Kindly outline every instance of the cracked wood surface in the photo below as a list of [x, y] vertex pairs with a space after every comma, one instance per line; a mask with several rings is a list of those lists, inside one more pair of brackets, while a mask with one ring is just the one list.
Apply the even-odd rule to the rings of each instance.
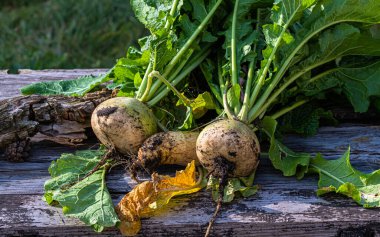
[[94, 93], [90, 93], [83, 97], [45, 96], [36, 95], [26, 96], [6, 97], [17, 95], [18, 91], [13, 90], [33, 82], [48, 80], [69, 79], [85, 74], [99, 74], [103, 70], [98, 70], [91, 72], [87, 70], [53, 71], [48, 70], [40, 71], [21, 70], [20, 74], [16, 75], [0, 74], [0, 148], [5, 150], [4, 156], [9, 160], [14, 161], [22, 161], [28, 156], [30, 149], [30, 138], [41, 140], [51, 140], [62, 144], [73, 145], [80, 143], [87, 138], [86, 129], [90, 128], [90, 120], [92, 112], [97, 105], [111, 96], [111, 92], [106, 90]]
[[[331, 194], [320, 197], [316, 196], [317, 176], [308, 176], [299, 182], [294, 177], [284, 177], [277, 171], [272, 168], [267, 158], [262, 156], [256, 181], [261, 187], [260, 191], [252, 197], [236, 199], [233, 203], [223, 206], [212, 231], [212, 236], [380, 236], [380, 209], [364, 209], [348, 198]], [[74, 152], [76, 148], [45, 142], [32, 143], [31, 156], [23, 163], [11, 163], [0, 159], [0, 236], [102, 236], [119, 235], [118, 229], [111, 228], [100, 234], [96, 234], [78, 220], [64, 217], [61, 209], [48, 206], [42, 201], [43, 183], [49, 178], [48, 169], [51, 162], [59, 157], [62, 152]], [[308, 138], [293, 135], [285, 137], [286, 144], [295, 150], [314, 153], [319, 152], [329, 158], [338, 158], [350, 144], [352, 164], [358, 169], [369, 172], [380, 168], [380, 126], [373, 125], [345, 124], [338, 127], [322, 127], [316, 136]], [[139, 236], [202, 236], [204, 233], [215, 206], [208, 191], [202, 191], [196, 194], [175, 198], [166, 209], [164, 213], [142, 220], [142, 230]], [[136, 184], [130, 177], [121, 170], [113, 170], [108, 177], [107, 183], [115, 203]], [[163, 167], [160, 172], [174, 174], [174, 167]]]

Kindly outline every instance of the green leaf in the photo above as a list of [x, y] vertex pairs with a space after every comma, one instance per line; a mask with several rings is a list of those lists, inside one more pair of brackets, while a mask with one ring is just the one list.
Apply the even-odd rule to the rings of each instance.
[[177, 128], [180, 130], [188, 130], [192, 128], [193, 128], [195, 122], [194, 120], [194, 116], [191, 108], [189, 107], [187, 107], [186, 114], [186, 116], [182, 124]]
[[[206, 18], [208, 14], [217, 1], [213, 0], [209, 1], [201, 0], [192, 0], [184, 2], [184, 8], [187, 14], [182, 14], [180, 17], [180, 26], [183, 31], [185, 38], [189, 38], [194, 32], [198, 27], [202, 21]], [[218, 38], [212, 34], [209, 30], [205, 29], [200, 36], [201, 42], [215, 42]], [[220, 20], [224, 15], [224, 11], [220, 7], [217, 14]], [[216, 24], [211, 24], [210, 31], [214, 28], [218, 29]]]
[[82, 96], [97, 86], [101, 84], [111, 80], [110, 76], [111, 70], [107, 74], [101, 75], [97, 77], [93, 76], [81, 76], [76, 79], [72, 80], [63, 80], [42, 82], [34, 83], [21, 88], [21, 93], [24, 95], [30, 95], [34, 94], [45, 95], [54, 95], [77, 96]]
[[53, 199], [60, 203], [63, 209], [63, 212], [66, 216], [78, 218], [86, 224], [92, 226], [95, 231], [99, 232], [103, 231], [104, 227], [113, 227], [119, 222], [112, 200], [105, 183], [105, 177], [106, 169], [102, 168], [68, 189], [64, 190], [57, 190], [53, 192]]
[[321, 155], [317, 155], [314, 159], [311, 160], [310, 167], [310, 171], [318, 173], [319, 175], [318, 189], [317, 194], [322, 195], [330, 192], [334, 192], [345, 195], [352, 198], [354, 200], [359, 204], [366, 208], [376, 207], [380, 207], [380, 169], [370, 174], [365, 174], [353, 168], [350, 163], [350, 149], [348, 149], [342, 157], [336, 160], [326, 160]]
[[[362, 29], [346, 23], [341, 23], [322, 32], [322, 33], [318, 38], [318, 43], [310, 43], [308, 46], [313, 53], [296, 65], [293, 66], [290, 70], [293, 75], [300, 72], [308, 72], [322, 65], [335, 60], [338, 67], [342, 57], [349, 55], [357, 55], [380, 56], [380, 50], [378, 46], [380, 44], [380, 40], [373, 37], [368, 29]], [[299, 80], [298, 84], [309, 84], [310, 76], [304, 80]], [[327, 85], [325, 88], [329, 88]]]
[[[216, 107], [214, 101], [210, 93], [206, 91], [206, 92], [203, 93], [198, 95], [195, 99], [191, 100], [190, 107], [191, 108], [194, 119], [198, 119], [202, 117], [207, 111], [208, 110], [217, 108]], [[179, 100], [176, 105], [184, 105], [184, 102], [181, 100]]]
[[136, 73], [134, 77], [134, 84], [135, 88], [136, 88], [138, 89], [141, 84], [142, 80], [141, 75], [140, 77], [140, 73]]
[[[264, 75], [265, 69], [269, 69], [269, 75], [266, 79], [263, 87], [265, 90], [250, 110], [249, 115], [249, 120], [252, 121], [269, 108], [278, 97], [280, 93], [297, 79], [303, 76], [310, 79], [310, 70], [322, 65], [329, 59], [333, 60], [335, 55], [336, 50], [341, 50], [338, 55], [346, 54], [353, 55], [361, 54], [366, 55], [365, 48], [369, 46], [373, 49], [376, 47], [373, 43], [375, 38], [373, 32], [371, 37], [367, 39], [364, 36], [360, 42], [357, 37], [358, 31], [355, 27], [360, 29], [360, 33], [359, 38], [368, 34], [363, 34], [365, 27], [380, 23], [380, 16], [377, 10], [380, 6], [380, 2], [375, 0], [347, 0], [343, 2], [325, 0], [321, 0], [314, 4], [313, 1], [295, 1], [286, 0], [282, 1], [276, 1], [275, 5], [272, 9], [272, 19], [275, 25], [282, 27], [281, 31], [265, 34], [271, 37], [267, 41], [270, 48], [271, 42], [276, 42], [275, 46], [270, 54], [267, 51], [264, 55], [264, 60], [270, 61], [267, 56], [273, 56], [274, 63], [270, 68], [268, 63], [265, 63], [265, 68], [259, 71], [259, 75]], [[325, 51], [319, 55], [321, 60], [310, 60], [313, 66], [289, 69], [296, 62], [314, 52], [318, 52], [319, 48]], [[350, 43], [351, 37], [354, 47], [350, 48], [340, 47]], [[283, 40], [283, 38], [287, 38], [287, 34], [291, 34], [295, 40]], [[368, 55], [372, 55], [373, 51], [368, 50]], [[320, 46], [316, 46], [315, 42], [319, 42]], [[283, 77], [290, 74], [288, 79]], [[282, 87], [275, 91], [280, 84]], [[278, 40], [272, 40], [274, 36]], [[276, 72], [273, 76], [270, 72]], [[320, 68], [322, 71], [327, 68]], [[280, 49], [276, 52], [275, 48]]]
[[123, 82], [120, 86], [120, 90], [118, 92], [117, 96], [126, 97], [134, 97], [135, 95], [136, 88], [133, 81], [128, 81], [124, 83]]
[[[74, 154], [62, 154], [60, 158], [52, 162], [49, 168], [49, 172], [51, 176], [51, 179], [47, 180], [44, 185], [45, 194], [52, 196], [52, 192], [75, 182], [81, 177], [85, 175], [93, 169], [97, 164], [100, 160], [100, 157], [104, 154], [104, 150], [86, 150], [82, 151], [78, 151]], [[51, 205], [52, 200], [45, 199]]]
[[63, 209], [65, 215], [78, 218], [86, 224], [91, 226], [97, 231], [102, 231], [104, 227], [108, 227], [115, 226], [119, 220], [113, 208], [113, 203], [105, 183], [105, 175], [106, 169], [103, 167], [85, 179], [81, 180], [87, 174], [98, 164], [106, 150], [101, 149], [99, 150], [91, 150], [79, 151], [74, 154], [62, 154], [61, 158], [53, 162], [49, 168], [49, 172], [52, 178], [46, 181], [44, 186], [45, 192], [44, 197], [46, 202], [50, 205], [59, 204]]
[[114, 78], [115, 76], [114, 82], [121, 84], [127, 81], [134, 81], [137, 73], [140, 74], [144, 73], [146, 68], [148, 65], [150, 61], [150, 51], [146, 50], [142, 52], [138, 51], [136, 48], [132, 47], [131, 46], [128, 50], [127, 56], [123, 58], [118, 59], [116, 64], [114, 68]]
[[150, 51], [152, 52], [153, 56], [153, 62], [155, 62], [155, 70], [160, 71], [164, 71], [165, 66], [174, 58], [181, 46], [181, 43], [176, 35], [172, 32], [169, 33], [162, 36], [163, 37], [156, 38], [156, 36], [151, 36], [152, 39], [150, 43]]
[[303, 89], [306, 95], [310, 96], [319, 93], [323, 90], [334, 88], [341, 88], [343, 93], [347, 96], [354, 108], [355, 112], [366, 112], [369, 108], [371, 96], [380, 96], [380, 60], [370, 65], [354, 67], [338, 67], [328, 71], [308, 85]]
[[[172, 8], [172, 0], [158, 0], [154, 1], [148, 0], [131, 0], [130, 3], [133, 10], [135, 14], [135, 16], [141, 23], [145, 25], [145, 27], [155, 34], [162, 34], [165, 27], [166, 21], [173, 21], [174, 19], [170, 17], [169, 13]], [[179, 14], [180, 7], [177, 7], [174, 17]], [[182, 6], [182, 1], [179, 1], [179, 5]]]
[[[284, 57], [283, 65], [284, 69], [287, 69], [292, 59], [300, 50], [303, 47], [315, 36], [322, 32], [327, 28], [338, 25], [332, 32], [329, 30], [323, 35], [319, 39], [320, 44], [325, 56], [331, 56], [335, 55], [330, 50], [344, 51], [344, 44], [349, 42], [350, 38], [346, 38], [348, 35], [357, 33], [354, 28], [350, 27], [346, 24], [340, 26], [337, 24], [357, 22], [373, 24], [380, 22], [380, 16], [377, 11], [380, 6], [380, 2], [375, 0], [350, 0], [345, 1], [343, 4], [341, 2], [324, 0], [325, 1], [320, 1], [311, 9], [309, 9], [310, 14], [305, 15], [301, 22], [303, 26], [301, 30], [297, 31], [294, 37], [295, 39], [292, 43], [282, 49], [282, 52], [286, 52]], [[366, 40], [362, 40], [360, 44], [366, 44]], [[353, 36], [353, 40], [355, 40], [357, 36]], [[356, 47], [360, 50], [361, 47]], [[337, 40], [343, 42], [336, 42]], [[339, 47], [336, 50], [335, 47]]]
[[240, 104], [240, 100], [241, 88], [239, 84], [234, 84], [227, 92], [227, 99], [228, 103], [231, 108], [234, 108]]
[[310, 155], [306, 153], [297, 153], [291, 150], [281, 143], [275, 138], [275, 133], [277, 125], [277, 121], [269, 117], [264, 117], [262, 124], [262, 129], [270, 139], [269, 157], [274, 167], [282, 172], [284, 176], [291, 176], [295, 175], [299, 179], [303, 178], [305, 174], [308, 170], [310, 159]]

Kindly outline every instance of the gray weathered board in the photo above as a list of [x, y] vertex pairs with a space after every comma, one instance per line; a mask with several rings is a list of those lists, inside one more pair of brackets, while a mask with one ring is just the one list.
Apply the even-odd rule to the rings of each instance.
[[[224, 205], [212, 232], [213, 236], [380, 236], [380, 209], [364, 209], [351, 200], [337, 195], [316, 196], [317, 176], [308, 176], [300, 182], [291, 177], [284, 177], [277, 171], [273, 169], [267, 159], [263, 156], [257, 175], [256, 183], [262, 187], [257, 195], [245, 199], [241, 198], [228, 205]], [[109, 229], [100, 234], [96, 234], [88, 227], [83, 226], [80, 221], [63, 216], [61, 209], [46, 205], [42, 200], [43, 184], [49, 177], [47, 169], [51, 161], [57, 159], [62, 152], [71, 152], [85, 147], [75, 148], [41, 142], [33, 145], [31, 156], [25, 163], [9, 163], [0, 159], [0, 236], [103, 236], [118, 235], [118, 230], [114, 228]], [[361, 171], [372, 171], [380, 168], [380, 125], [343, 124], [338, 127], [323, 127], [315, 137], [307, 138], [290, 135], [285, 140], [287, 145], [295, 150], [313, 153], [319, 152], [329, 158], [338, 158], [350, 144], [352, 164]], [[202, 236], [215, 206], [208, 191], [203, 191], [196, 194], [175, 198], [163, 214], [142, 220], [141, 236]], [[65, 70], [25, 71], [18, 75], [8, 75], [0, 70], [0, 99], [17, 95], [19, 86], [40, 80], [63, 79], [85, 74], [98, 74], [105, 70]], [[108, 177], [108, 186], [116, 204], [135, 183], [121, 170], [113, 170]], [[169, 168], [162, 171], [174, 173], [174, 170]]]

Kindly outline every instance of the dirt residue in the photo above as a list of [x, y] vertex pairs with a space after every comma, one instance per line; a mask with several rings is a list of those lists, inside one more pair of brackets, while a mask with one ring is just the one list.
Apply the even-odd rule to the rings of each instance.
[[102, 109], [101, 109], [97, 111], [97, 116], [100, 117], [108, 116], [115, 112], [118, 108], [119, 107], [107, 107]]

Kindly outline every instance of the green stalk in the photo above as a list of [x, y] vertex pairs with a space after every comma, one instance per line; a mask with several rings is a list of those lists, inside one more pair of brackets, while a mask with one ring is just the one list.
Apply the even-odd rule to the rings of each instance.
[[139, 89], [138, 89], [136, 98], [138, 99], [144, 95], [142, 94], [146, 92], [146, 91], [148, 76], [152, 69], [152, 62], [150, 62], [146, 70], [142, 81], [140, 87], [139, 85]]
[[225, 103], [223, 101], [223, 95], [225, 88], [223, 80], [222, 71], [222, 63], [220, 57], [221, 57], [219, 53], [217, 56], [217, 62], [218, 76], [218, 80], [219, 82], [221, 95], [220, 96], [222, 99], [221, 104]]
[[338, 68], [332, 68], [332, 69], [325, 71], [324, 72], [317, 75], [307, 81], [308, 82], [303, 85], [305, 86], [316, 81], [317, 80], [318, 80], [326, 75], [327, 75], [335, 71], [337, 71], [340, 69]]
[[[169, 15], [173, 17], [176, 11], [179, 1], [180, 0], [174, 0], [171, 7], [171, 11], [170, 11]], [[167, 29], [167, 30], [171, 27], [170, 22], [171, 21], [167, 20], [165, 25], [165, 29]]]
[[274, 114], [269, 117], [273, 117], [271, 118], [276, 119], [291, 111], [308, 102], [308, 100], [303, 100], [299, 101], [290, 106], [280, 110], [281, 111], [278, 111]]
[[169, 131], [156, 117], [155, 115], [154, 118], [155, 119], [158, 126], [163, 132], [168, 132]]
[[235, 2], [233, 16], [232, 24], [231, 41], [231, 67], [232, 85], [234, 85], [238, 83], [238, 78], [237, 61], [236, 57], [237, 53], [236, 44], [236, 32], [237, 16], [237, 12], [239, 5], [239, 0], [236, 0]]
[[[177, 68], [176, 66], [176, 71], [173, 73], [171, 75], [168, 79], [169, 83], [170, 82], [174, 81], [181, 72], [185, 66], [194, 64], [193, 63], [193, 62], [197, 62], [199, 59], [203, 57], [206, 52], [209, 53], [211, 48], [212, 44], [210, 44], [202, 48], [202, 51], [199, 51], [192, 57], [190, 61], [188, 61], [192, 55], [189, 54], [187, 58], [181, 62], [181, 63]], [[159, 94], [164, 91], [168, 89], [165, 85], [161, 85], [154, 95], [152, 95], [153, 97], [157, 94]], [[148, 100], [153, 99], [148, 97], [147, 101]], [[194, 49], [190, 49], [192, 53], [193, 50]], [[155, 81], [158, 82], [162, 82], [160, 81]]]
[[151, 73], [149, 73], [148, 78], [146, 85], [145, 91], [144, 93], [139, 100], [143, 102], [146, 102], [147, 98], [149, 94], [150, 88], [151, 90], [152, 82], [152, 78]]
[[[231, 82], [232, 86], [236, 85], [239, 81], [239, 73], [237, 65], [237, 57], [236, 38], [236, 33], [237, 17], [237, 13], [239, 5], [239, 0], [235, 0], [234, 10], [233, 15], [232, 23], [231, 40]], [[240, 104], [240, 99], [239, 97], [239, 101], [233, 108], [236, 115], [240, 109], [241, 105]]]
[[[172, 60], [169, 63], [165, 68], [164, 72], [163, 72], [162, 76], [167, 77], [182, 57], [192, 45], [197, 38], [203, 31], [206, 26], [209, 22], [221, 3], [224, 1], [222, 0], [218, 0], [211, 10], [204, 19], [195, 31], [182, 47]], [[155, 93], [161, 84], [162, 83], [157, 83], [152, 86], [151, 90], [150, 97]]]
[[[302, 70], [295, 74], [289, 79], [278, 89], [273, 93], [269, 99], [267, 99], [263, 106], [255, 113], [253, 113], [254, 110], [252, 109], [249, 114], [250, 121], [252, 121], [258, 117], [261, 113], [267, 109], [270, 105], [277, 97], [279, 95], [291, 84], [300, 77], [307, 72], [324, 64], [334, 59], [328, 59], [330, 60], [325, 60], [323, 61], [308, 67], [307, 68]], [[321, 77], [331, 72], [333, 70], [328, 70], [318, 75], [316, 75]], [[317, 80], [313, 78], [309, 80]]]
[[183, 101], [186, 106], [190, 106], [191, 102], [189, 99], [182, 94], [168, 81], [157, 71], [152, 71], [149, 76], [150, 77], [155, 77], [157, 78], [165, 84], [179, 99]]
[[[191, 63], [185, 68], [183, 70], [175, 79], [171, 81], [171, 85], [174, 86], [175, 86], [200, 64], [203, 60], [207, 57], [211, 50], [209, 48], [209, 50], [203, 53], [197, 60], [191, 61]], [[163, 98], [167, 95], [170, 90], [169, 88], [165, 88], [165, 90], [155, 95], [156, 96], [147, 102], [148, 106], [153, 106], [156, 104]]]
[[243, 121], [247, 121], [248, 113], [250, 104], [249, 103], [249, 97], [252, 84], [253, 80], [253, 75], [254, 73], [256, 60], [252, 60], [254, 61], [251, 61], [249, 66], [248, 75], [245, 91], [242, 109], [241, 110], [239, 115], [237, 116]]
[[[187, 55], [186, 59], [181, 62], [181, 63], [176, 69], [173, 73], [171, 73], [170, 77], [168, 79], [169, 82], [176, 78], [176, 77], [186, 65], [186, 64], [190, 63], [188, 61], [192, 55], [193, 51], [194, 51], [193, 49], [189, 49], [189, 52], [191, 52]], [[157, 91], [155, 93], [163, 91], [166, 87], [165, 85], [161, 85]], [[150, 94], [150, 89], [149, 92], [150, 98], [148, 95], [147, 100], [150, 100], [154, 95], [155, 94]], [[154, 85], [158, 83], [162, 84], [161, 83], [160, 79], [159, 81], [155, 81], [155, 84], [152, 85]], [[194, 56], [197, 57], [198, 55]]]

